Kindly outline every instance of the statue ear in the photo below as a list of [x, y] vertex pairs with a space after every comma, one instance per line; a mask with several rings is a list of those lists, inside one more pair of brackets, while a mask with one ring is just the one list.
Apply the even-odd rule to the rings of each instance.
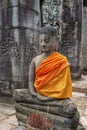
[[55, 50], [57, 51], [58, 49], [58, 45], [56, 41], [56, 46]]
[[56, 39], [56, 51], [60, 50], [59, 49], [59, 45], [60, 41], [59, 43], [60, 39], [58, 34], [57, 36]]

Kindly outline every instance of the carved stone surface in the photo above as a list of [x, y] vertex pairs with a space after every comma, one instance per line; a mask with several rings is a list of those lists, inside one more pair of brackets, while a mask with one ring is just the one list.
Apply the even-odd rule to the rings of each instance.
[[42, 7], [43, 17], [42, 16], [43, 20], [43, 23], [44, 25], [50, 22], [52, 22], [53, 25], [56, 25], [58, 23], [59, 19], [60, 6], [61, 2], [60, 0], [48, 0], [50, 1], [46, 0], [45, 0]]
[[[0, 81], [5, 81], [10, 83], [8, 91], [10, 90], [13, 85], [13, 83], [17, 84], [18, 82], [22, 84], [22, 87], [27, 87], [28, 85], [28, 75], [29, 65], [31, 60], [34, 56], [38, 54], [39, 50], [38, 37], [38, 31], [41, 25], [40, 22], [40, 6], [39, 6], [41, 1], [33, 0], [32, 1], [28, 0], [7, 0], [3, 0], [1, 1], [0, 2]], [[52, 0], [45, 0], [42, 4], [42, 17], [43, 25], [49, 23], [56, 27], [58, 31], [59, 39], [59, 44], [58, 42], [59, 47], [58, 50], [63, 54], [67, 56], [70, 62], [71, 66], [71, 70], [73, 74], [80, 75], [80, 70], [81, 66], [80, 63], [81, 43], [81, 23], [82, 7], [81, 0]]]
[[[39, 6], [39, 0], [36, 4], [36, 0], [28, 1], [30, 0], [17, 0], [13, 1], [13, 0], [6, 1], [2, 0], [2, 2], [0, 2], [0, 44], [0, 80], [1, 84], [2, 84], [0, 88], [0, 92], [6, 93], [10, 93], [16, 88], [24, 88], [28, 87], [28, 77], [29, 65], [32, 58], [36, 55], [37, 55], [39, 49], [38, 42], [38, 31], [40, 27], [40, 20], [39, 11], [40, 13]], [[8, 86], [7, 84], [8, 81]]]
[[59, 39], [59, 46], [58, 50], [61, 51], [59, 52], [67, 56], [70, 62], [71, 66], [71, 70], [73, 77], [79, 77], [81, 74], [81, 37], [82, 19], [82, 1], [80, 0], [49, 0], [50, 1], [45, 0], [43, 3], [42, 10], [43, 8], [43, 25], [48, 24], [46, 23], [51, 23], [52, 25], [57, 27], [58, 31]]
[[86, 0], [82, 1], [85, 3], [83, 3], [84, 5], [83, 10], [83, 14], [82, 27], [82, 67], [83, 71], [87, 72], [87, 57], [86, 59], [87, 55], [87, 41], [86, 43], [87, 37], [87, 1]]
[[[77, 74], [77, 76], [79, 76], [81, 72], [81, 63], [80, 65], [81, 59], [81, 31], [82, 15], [82, 1], [80, 0], [76, 0], [78, 1], [73, 1], [67, 2], [69, 1], [64, 2], [63, 6], [64, 10], [63, 15], [64, 18], [63, 19], [64, 24], [63, 29], [62, 39], [61, 48], [61, 53], [62, 53], [68, 57], [71, 64], [71, 72], [74, 74], [72, 75]], [[66, 50], [65, 48], [66, 46]]]

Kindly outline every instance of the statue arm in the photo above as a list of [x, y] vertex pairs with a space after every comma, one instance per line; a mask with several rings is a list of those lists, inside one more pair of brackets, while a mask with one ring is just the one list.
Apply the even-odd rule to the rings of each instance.
[[29, 86], [28, 86], [30, 94], [33, 96], [36, 96], [36, 92], [34, 88], [35, 74], [35, 63], [34, 58], [33, 58], [30, 65], [29, 70]]
[[33, 61], [32, 59], [29, 69], [29, 84], [28, 88], [29, 86], [29, 91], [31, 95], [35, 97], [40, 101], [52, 101], [54, 98], [44, 96], [36, 92], [34, 87], [35, 75], [35, 59], [33, 57]]

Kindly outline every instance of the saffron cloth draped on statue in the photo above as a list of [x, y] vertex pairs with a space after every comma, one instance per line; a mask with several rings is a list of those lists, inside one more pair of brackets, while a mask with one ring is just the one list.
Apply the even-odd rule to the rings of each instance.
[[70, 64], [69, 64], [67, 59], [66, 57], [62, 55], [57, 52], [54, 52], [54, 53], [45, 59], [44, 60], [36, 69], [36, 76], [34, 85], [37, 92], [37, 93], [42, 94], [42, 95], [51, 97], [60, 99], [64, 98], [68, 98], [72, 96], [72, 83], [70, 73]]

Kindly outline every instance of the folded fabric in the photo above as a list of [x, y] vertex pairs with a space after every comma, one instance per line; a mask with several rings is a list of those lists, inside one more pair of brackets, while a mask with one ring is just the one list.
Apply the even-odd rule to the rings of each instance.
[[57, 52], [54, 52], [54, 53], [44, 60], [36, 69], [36, 76], [34, 85], [37, 92], [38, 93], [42, 95], [51, 97], [56, 98], [68, 98], [72, 96], [72, 84], [70, 72], [70, 65], [66, 57], [62, 55]]

